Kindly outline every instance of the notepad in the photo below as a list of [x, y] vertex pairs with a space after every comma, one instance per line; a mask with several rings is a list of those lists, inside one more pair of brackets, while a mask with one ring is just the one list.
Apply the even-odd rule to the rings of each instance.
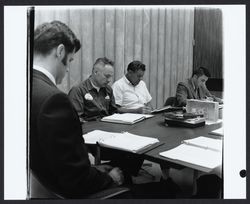
[[208, 172], [222, 164], [222, 140], [203, 137], [199, 137], [197, 138], [188, 140], [184, 140], [182, 144], [170, 150], [163, 152], [159, 154], [164, 157], [182, 162], [184, 162], [182, 164], [193, 168], [207, 172]]
[[155, 138], [142, 136], [137, 135], [126, 132], [122, 133], [108, 132], [99, 130], [95, 130], [83, 135], [86, 144], [94, 144], [99, 143], [101, 146], [116, 149], [127, 151], [135, 153], [153, 145], [159, 142], [159, 140]]
[[115, 114], [108, 116], [102, 118], [101, 121], [108, 122], [116, 123], [127, 124], [133, 124], [141, 121], [145, 119], [153, 117], [155, 115], [145, 114], [140, 114], [128, 113], [118, 114], [120, 113], [115, 113]]

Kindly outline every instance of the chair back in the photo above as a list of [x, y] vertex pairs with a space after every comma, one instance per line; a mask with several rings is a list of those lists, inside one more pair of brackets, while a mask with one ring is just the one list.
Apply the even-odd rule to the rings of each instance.
[[167, 100], [165, 102], [164, 106], [170, 106], [168, 105], [172, 106], [175, 106], [176, 102], [176, 97], [171, 97], [167, 98]]

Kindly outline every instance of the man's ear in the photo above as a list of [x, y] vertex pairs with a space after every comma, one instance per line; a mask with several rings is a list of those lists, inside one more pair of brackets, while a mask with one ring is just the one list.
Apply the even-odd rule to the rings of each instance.
[[61, 45], [58, 45], [56, 50], [56, 54], [59, 59], [63, 59], [65, 55], [66, 51], [65, 53], [65, 46], [63, 44], [59, 44]]

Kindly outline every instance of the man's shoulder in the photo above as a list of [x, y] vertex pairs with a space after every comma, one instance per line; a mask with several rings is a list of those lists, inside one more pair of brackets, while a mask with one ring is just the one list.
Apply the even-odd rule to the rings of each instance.
[[113, 83], [113, 87], [114, 86], [120, 85], [125, 83], [125, 81], [124, 76], [120, 78]]

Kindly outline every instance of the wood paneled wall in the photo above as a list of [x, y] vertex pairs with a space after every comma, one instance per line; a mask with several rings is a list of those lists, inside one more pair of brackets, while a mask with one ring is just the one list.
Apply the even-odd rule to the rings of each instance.
[[77, 54], [71, 66], [69, 74], [64, 80], [60, 88], [67, 93], [72, 86], [87, 78], [91, 73], [93, 64], [96, 58], [105, 56], [115, 61], [115, 68], [114, 81], [120, 78], [126, 73], [127, 65], [134, 60], [139, 60], [146, 64], [146, 71], [144, 76], [144, 80], [152, 96], [152, 103], [154, 107], [161, 107], [168, 96], [174, 96], [177, 83], [187, 78], [192, 74], [193, 60], [193, 49], [192, 45], [194, 28], [194, 9], [161, 7], [157, 8], [141, 7], [86, 7], [70, 9], [36, 9], [35, 14], [35, 26], [44, 22], [55, 20], [59, 20], [67, 24], [76, 33], [82, 44], [82, 48]]
[[195, 8], [195, 16], [194, 37], [195, 41], [194, 52], [194, 69], [201, 66], [208, 68], [211, 73], [211, 78], [218, 78], [222, 79], [223, 77], [222, 69], [223, 65], [222, 54], [222, 12], [220, 9], [210, 8]]

